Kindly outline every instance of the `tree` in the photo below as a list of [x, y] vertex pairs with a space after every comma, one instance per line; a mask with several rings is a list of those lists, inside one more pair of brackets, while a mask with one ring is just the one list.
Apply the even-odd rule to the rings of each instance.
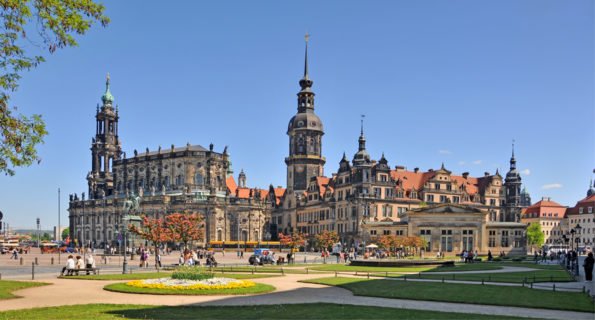
[[68, 227], [63, 230], [61, 235], [61, 239], [57, 239], [59, 240], [63, 240], [66, 239], [69, 235], [70, 229], [69, 231], [69, 227]]
[[142, 223], [140, 227], [134, 225], [130, 225], [129, 230], [133, 233], [138, 235], [142, 238], [146, 240], [151, 242], [154, 246], [155, 252], [155, 266], [158, 270], [159, 267], [158, 256], [159, 245], [168, 241], [173, 241], [172, 233], [170, 228], [165, 225], [165, 220], [160, 218], [150, 218], [146, 216], [142, 216]]
[[305, 241], [305, 239], [307, 235], [299, 232], [295, 232], [293, 233], [288, 235], [282, 234], [284, 233], [279, 233], [279, 239], [281, 244], [289, 246], [292, 252], [294, 252], [297, 247], [304, 245]]
[[204, 240], [204, 225], [202, 222], [202, 218], [199, 214], [193, 213], [174, 213], [165, 217], [165, 223], [171, 234], [172, 241], [180, 241], [184, 243], [184, 249], [187, 249], [187, 243], [191, 241]]
[[315, 234], [315, 239], [318, 244], [321, 248], [322, 249], [327, 249], [336, 243], [340, 240], [339, 236], [336, 232], [332, 231], [324, 230], [323, 232], [316, 235]]
[[[18, 113], [17, 107], [9, 107], [10, 92], [16, 92], [22, 72], [29, 71], [45, 60], [40, 54], [31, 54], [25, 51], [25, 47], [33, 47], [40, 51], [48, 50], [51, 55], [58, 49], [77, 45], [74, 34], [83, 35], [93, 24], [97, 22], [106, 27], [110, 19], [104, 15], [104, 5], [94, 3], [92, 0], [1, 0], [0, 6], [0, 69], [0, 171], [7, 175], [15, 175], [15, 167], [28, 166], [35, 162], [41, 161], [37, 153], [36, 146], [43, 142], [43, 138], [47, 133], [46, 128], [41, 116], [37, 114], [28, 117]], [[28, 34], [26, 30], [37, 30], [37, 33]]]
[[544, 244], [545, 238], [543, 233], [541, 229], [541, 226], [539, 222], [532, 222], [527, 228], [527, 240], [529, 245], [533, 247], [540, 247]]

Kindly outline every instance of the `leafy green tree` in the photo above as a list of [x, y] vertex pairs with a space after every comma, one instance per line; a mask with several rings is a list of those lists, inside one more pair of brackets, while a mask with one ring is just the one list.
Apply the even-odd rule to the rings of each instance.
[[61, 239], [58, 240], [63, 240], [67, 238], [69, 235], [69, 227], [68, 227], [63, 230], [61, 235]]
[[[105, 27], [109, 22], [109, 18], [103, 15], [104, 5], [94, 3], [92, 0], [0, 0], [0, 158], [0, 173], [14, 176], [16, 167], [28, 166], [35, 162], [41, 161], [37, 153], [36, 146], [43, 142], [43, 137], [47, 134], [46, 127], [41, 115], [35, 114], [28, 117], [19, 113], [17, 108], [9, 106], [10, 94], [18, 89], [18, 83], [21, 78], [21, 74], [34, 68], [45, 60], [40, 53], [46, 50], [51, 54], [58, 49], [77, 45], [74, 34], [83, 35], [96, 21]], [[27, 52], [33, 48], [37, 53]], [[32, 29], [37, 31], [29, 33]]]
[[541, 226], [539, 222], [533, 222], [528, 226], [527, 231], [527, 240], [529, 245], [532, 246], [537, 247], [541, 247], [544, 243], [545, 238], [543, 233], [541, 229]]

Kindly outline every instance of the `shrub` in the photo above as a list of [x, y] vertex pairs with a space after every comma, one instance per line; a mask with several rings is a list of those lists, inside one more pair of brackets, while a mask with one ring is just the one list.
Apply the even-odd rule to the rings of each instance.
[[211, 273], [207, 273], [203, 272], [199, 269], [191, 267], [182, 267], [178, 268], [172, 273], [171, 278], [176, 279], [194, 280], [197, 281], [213, 278], [215, 276]]
[[516, 262], [520, 262], [526, 259], [524, 258], [526, 257], [520, 256], [518, 257], [516, 257], [512, 258], [512, 261]]

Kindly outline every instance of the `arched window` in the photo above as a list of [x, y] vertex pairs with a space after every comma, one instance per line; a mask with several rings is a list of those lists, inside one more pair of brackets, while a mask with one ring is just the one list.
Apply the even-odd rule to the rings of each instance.
[[259, 241], [259, 234], [258, 230], [255, 230], [254, 233], [254, 237], [253, 241]]
[[184, 184], [184, 179], [182, 175], [178, 175], [176, 178], [176, 185], [178, 185], [179, 186]]
[[242, 240], [240, 241], [248, 241], [248, 231], [244, 230], [242, 230]]
[[170, 186], [170, 178], [169, 176], [165, 176], [164, 178], [164, 182], [163, 182], [166, 188], [169, 188]]
[[195, 174], [194, 183], [197, 185], [202, 185], [204, 184], [204, 180], [202, 174], [198, 173]]
[[223, 230], [219, 229], [217, 231], [217, 241], [222, 241], [222, 231]]

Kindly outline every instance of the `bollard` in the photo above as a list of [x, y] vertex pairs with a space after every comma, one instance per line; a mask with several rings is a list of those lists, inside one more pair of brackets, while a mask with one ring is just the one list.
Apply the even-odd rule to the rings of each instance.
[[36, 258], [35, 256], [35, 264], [38, 265], [39, 265], [38, 260], [37, 256]]
[[283, 267], [281, 267], [281, 271], [282, 275], [284, 275], [284, 271]]
[[421, 278], [421, 272], [418, 272], [418, 278]]
[[556, 289], [556, 286], [554, 282], [553, 286], [553, 290], [555, 293]]
[[531, 282], [530, 287], [532, 290], [533, 288], [533, 282]]
[[54, 265], [54, 257], [52, 257], [51, 260], [51, 265]]
[[370, 273], [368, 271], [367, 276], [368, 280], [370, 277]]
[[482, 277], [482, 285], [484, 285], [484, 279]]
[[32, 262], [32, 280], [36, 279], [35, 278], [35, 264], [36, 263]]
[[[339, 276], [337, 275], [337, 271], [335, 271], [335, 277]], [[584, 287], [583, 288], [584, 290]]]
[[20, 265], [23, 265], [23, 257], [20, 257]]
[[307, 261], [307, 257], [305, 256], [304, 256], [304, 263], [305, 265]]
[[446, 282], [445, 281], [444, 275], [442, 278], [442, 283]]
[[407, 281], [407, 277], [408, 276], [404, 275], [404, 281]]
[[306, 270], [306, 274], [309, 274], [309, 271], [307, 267]]
[[389, 271], [385, 272], [385, 277], [388, 277], [388, 272]]

